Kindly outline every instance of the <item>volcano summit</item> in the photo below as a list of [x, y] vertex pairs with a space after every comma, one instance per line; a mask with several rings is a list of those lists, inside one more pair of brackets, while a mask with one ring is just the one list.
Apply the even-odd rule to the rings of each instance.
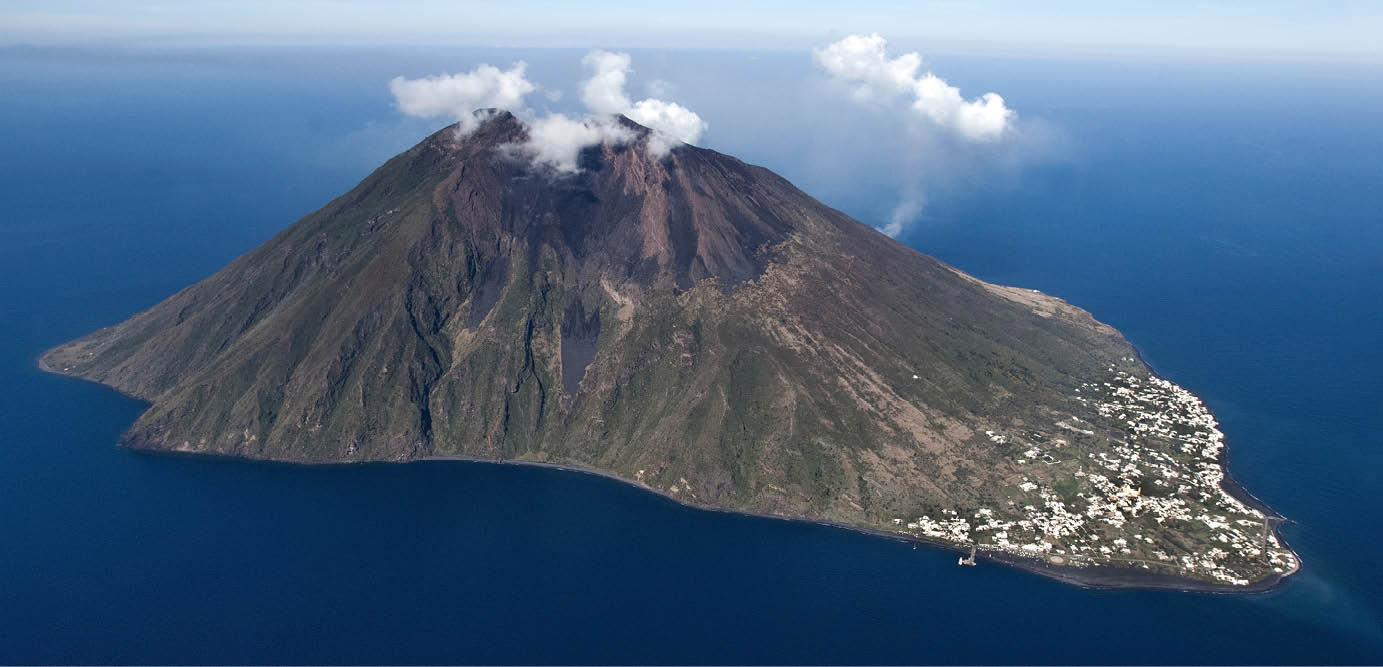
[[816, 201], [771, 172], [689, 144], [651, 149], [652, 132], [620, 117], [618, 137], [582, 150], [575, 174], [547, 167], [525, 154], [530, 128], [507, 112], [495, 112], [465, 136], [448, 127], [392, 159], [350, 191], [218, 272], [130, 319], [45, 353], [40, 364], [49, 371], [98, 381], [152, 404], [122, 438], [128, 448], [308, 463], [402, 461], [445, 457], [555, 464], [606, 473], [698, 506], [836, 523], [948, 545], [1078, 583], [1260, 591], [1298, 569], [1298, 559], [1274, 531], [1278, 517], [1232, 485], [1223, 468], [1223, 436], [1198, 398], [1153, 374], [1119, 333], [1059, 299], [1030, 290], [988, 284], [923, 255]]

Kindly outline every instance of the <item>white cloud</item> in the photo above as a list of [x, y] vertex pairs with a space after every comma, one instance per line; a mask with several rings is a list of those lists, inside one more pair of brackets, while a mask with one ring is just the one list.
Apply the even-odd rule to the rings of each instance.
[[583, 63], [592, 73], [582, 86], [582, 99], [587, 108], [598, 114], [623, 114], [638, 123], [656, 131], [649, 141], [649, 150], [655, 155], [662, 155], [680, 142], [695, 144], [707, 128], [707, 123], [696, 113], [680, 104], [650, 97], [633, 103], [625, 91], [632, 68], [632, 59], [630, 54], [593, 50], [583, 58]]
[[577, 120], [561, 114], [550, 114], [531, 123], [528, 129], [529, 140], [519, 148], [531, 157], [536, 163], [550, 166], [559, 172], [572, 173], [579, 171], [578, 157], [583, 149], [606, 142], [620, 144], [628, 142], [634, 136], [632, 131], [617, 124], [609, 117], [593, 117]]
[[903, 236], [922, 219], [925, 206], [934, 191], [980, 186], [987, 178], [999, 177], [1031, 148], [1030, 123], [1020, 132], [1018, 117], [997, 93], [990, 92], [967, 100], [959, 89], [929, 70], [919, 52], [889, 54], [887, 40], [879, 34], [853, 34], [813, 51], [815, 65], [828, 76], [834, 89], [842, 90], [869, 114], [866, 126], [852, 131], [841, 146], [831, 147], [835, 160], [849, 160], [841, 155], [856, 155], [888, 167], [879, 167], [879, 186], [896, 191], [897, 200], [891, 210], [881, 210], [877, 224], [880, 231], [892, 237]]
[[619, 114], [632, 107], [632, 103], [625, 92], [628, 76], [632, 69], [632, 59], [629, 54], [592, 50], [583, 57], [582, 62], [593, 73], [582, 85], [582, 100], [588, 109], [597, 114]]
[[626, 110], [625, 115], [636, 122], [656, 130], [649, 143], [649, 149], [655, 156], [661, 156], [681, 142], [694, 144], [707, 127], [706, 123], [694, 112], [676, 103], [651, 98], [639, 101], [630, 109]]
[[[425, 118], [446, 117], [459, 121], [462, 135], [474, 130], [484, 118], [473, 113], [480, 108], [506, 109], [528, 120], [528, 141], [510, 148], [562, 173], [579, 172], [578, 158], [583, 149], [606, 142], [620, 144], [633, 140], [636, 134], [613, 119], [619, 113], [653, 130], [646, 144], [650, 153], [660, 157], [682, 142], [697, 142], [708, 125], [696, 113], [681, 105], [653, 97], [633, 102], [625, 92], [633, 65], [629, 54], [592, 50], [581, 60], [591, 74], [581, 85], [582, 101], [593, 115], [582, 120], [553, 112], [537, 119], [524, 105], [524, 98], [539, 88], [526, 78], [526, 63], [518, 62], [506, 71], [484, 63], [465, 74], [431, 76], [419, 79], [394, 78], [389, 84], [398, 108], [406, 114]], [[548, 101], [560, 100], [560, 91], [547, 91]]]
[[647, 150], [654, 156], [662, 156], [682, 142], [695, 143], [706, 129], [706, 123], [693, 111], [676, 103], [654, 98], [632, 101], [626, 91], [633, 61], [629, 54], [594, 50], [586, 54], [581, 61], [591, 74], [581, 85], [581, 101], [593, 115], [579, 120], [560, 114], [550, 114], [529, 124], [529, 140], [519, 149], [537, 162], [563, 173], [579, 172], [579, 154], [585, 148], [603, 143], [622, 144], [634, 139], [635, 133], [615, 122], [613, 115], [621, 114], [655, 131], [648, 138]]
[[459, 121], [461, 134], [472, 132], [482, 119], [473, 114], [477, 109], [492, 108], [521, 112], [524, 107], [524, 97], [538, 88], [526, 78], [526, 63], [518, 61], [505, 71], [488, 64], [480, 64], [468, 73], [433, 76], [410, 80], [400, 76], [390, 81], [390, 89], [394, 96], [397, 107], [405, 114], [427, 118], [446, 117]]
[[936, 125], [947, 128], [972, 141], [991, 142], [1002, 138], [1011, 127], [1015, 114], [1005, 104], [1001, 96], [992, 92], [972, 100], [965, 100], [958, 89], [929, 71], [919, 76], [923, 63], [920, 55], [914, 51], [890, 59], [887, 54], [885, 38], [876, 33], [869, 35], [851, 35], [814, 52], [816, 63], [831, 76], [853, 86], [853, 95], [860, 100], [885, 101], [899, 97], [910, 98], [912, 110]]

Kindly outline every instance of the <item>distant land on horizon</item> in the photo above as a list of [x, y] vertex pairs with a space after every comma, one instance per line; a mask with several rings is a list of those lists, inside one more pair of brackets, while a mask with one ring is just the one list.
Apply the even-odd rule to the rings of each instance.
[[211, 276], [130, 319], [44, 353], [43, 369], [99, 382], [152, 404], [121, 440], [133, 449], [304, 463], [335, 463], [455, 458], [557, 465], [601, 472], [696, 506], [823, 522], [934, 543], [1083, 585], [1246, 591], [1268, 589], [1299, 569], [1299, 559], [1275, 532], [1280, 518], [1236, 487], [1224, 469], [1224, 436], [1199, 398], [1154, 374], [1120, 334], [1069, 303], [1035, 291], [986, 283], [899, 243], [815, 200], [769, 171], [694, 145], [655, 150], [650, 130], [620, 117], [631, 138], [586, 149], [575, 174], [555, 173], [511, 150], [529, 135], [523, 121], [498, 111], [466, 135], [449, 126], [389, 161], [351, 190]]

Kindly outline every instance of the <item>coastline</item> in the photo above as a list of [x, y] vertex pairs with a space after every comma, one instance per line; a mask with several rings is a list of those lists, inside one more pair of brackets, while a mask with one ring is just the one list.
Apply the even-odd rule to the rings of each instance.
[[[485, 459], [452, 455], [431, 456], [409, 459], [336, 462], [293, 461], [199, 452], [180, 451], [140, 445], [122, 441], [120, 447], [137, 454], [181, 458], [227, 459], [251, 464], [325, 468], [350, 466], [401, 465], [440, 462], [543, 468], [598, 477], [656, 495], [693, 510], [810, 524], [848, 531], [868, 536], [929, 547], [962, 555], [969, 554], [968, 548], [954, 543], [823, 519], [731, 509], [695, 503], [609, 472], [579, 465], [538, 461]], [[1096, 565], [1083, 567], [1056, 565], [1045, 561], [994, 550], [979, 550], [976, 559], [1009, 567], [1088, 590], [1163, 590], [1224, 595], [1265, 593], [1277, 589], [1295, 571], [1267, 578], [1242, 587], [1217, 584], [1170, 574], [1149, 572], [1138, 568]]]
[[[1296, 559], [1296, 568], [1288, 572], [1275, 576], [1279, 583], [1300, 571], [1304, 564], [1301, 556], [1285, 539], [1280, 530], [1281, 526], [1294, 521], [1275, 510], [1264, 501], [1251, 493], [1235, 478], [1229, 466], [1228, 455], [1230, 449], [1227, 438], [1219, 452], [1216, 461], [1220, 466], [1224, 476], [1220, 484], [1221, 488], [1231, 496], [1248, 506], [1263, 513], [1274, 536], [1282, 546], [1291, 552]], [[1149, 362], [1140, 347], [1124, 338], [1133, 351], [1138, 361], [1142, 364], [1155, 376], [1167, 379], [1153, 364]], [[1203, 397], [1192, 392], [1200, 401], [1208, 407]], [[1256, 582], [1249, 587], [1257, 586]]]
[[[740, 510], [696, 503], [610, 472], [580, 465], [539, 461], [486, 459], [453, 455], [442, 455], [393, 460], [319, 461], [263, 458], [208, 452], [185, 451], [158, 446], [156, 442], [132, 438], [128, 432], [121, 435], [117, 446], [137, 454], [160, 456], [233, 460], [256, 464], [320, 467], [387, 465], [434, 462], [448, 462], [536, 467], [596, 476], [658, 495], [690, 509], [813, 524], [906, 543], [918, 544], [963, 555], [970, 553], [968, 547], [955, 543], [824, 519]], [[1060, 565], [1003, 551], [980, 550], [975, 553], [977, 559], [1010, 567], [1089, 590], [1164, 590], [1216, 594], [1255, 594], [1273, 591], [1300, 569], [1300, 555], [1296, 553], [1298, 568], [1286, 573], [1269, 577], [1245, 586], [1229, 586], [1169, 574], [1144, 571], [1139, 568], [1102, 565], [1078, 566]], [[1221, 485], [1233, 496], [1274, 519], [1271, 527], [1278, 540], [1290, 550], [1278, 531], [1281, 524], [1289, 520], [1274, 511], [1239, 485], [1227, 471], [1227, 445], [1218, 457], [1226, 475]], [[54, 369], [46, 363], [46, 351], [37, 358], [37, 367], [47, 373], [96, 383], [126, 397], [148, 403], [147, 399], [131, 395], [103, 383]], [[1139, 359], [1155, 374], [1155, 370], [1134, 347]]]
[[[1170, 574], [1149, 572], [1138, 568], [1096, 565], [1083, 567], [1056, 565], [1046, 561], [995, 550], [978, 550], [975, 558], [1011, 567], [1082, 588], [1097, 590], [1132, 589], [1159, 590], [1221, 594], [1249, 594], [1270, 592], [1280, 586], [1297, 570], [1263, 579], [1245, 586], [1217, 584]], [[491, 460], [460, 456], [434, 456], [387, 463], [405, 463], [439, 461], [538, 467], [591, 475], [604, 478], [664, 497], [682, 506], [698, 510], [804, 523], [846, 530], [866, 535], [926, 546], [964, 555], [969, 553], [968, 547], [949, 542], [828, 520], [724, 508], [689, 502], [670, 493], [607, 472], [579, 465], [517, 460]]]

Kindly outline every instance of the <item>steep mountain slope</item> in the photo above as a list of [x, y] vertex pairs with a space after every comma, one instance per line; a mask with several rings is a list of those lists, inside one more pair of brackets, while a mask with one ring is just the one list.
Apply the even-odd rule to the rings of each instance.
[[1218, 430], [1199, 402], [1154, 378], [1120, 334], [1075, 307], [1036, 292], [987, 284], [918, 253], [819, 203], [771, 172], [709, 150], [682, 145], [667, 155], [650, 155], [644, 129], [622, 118], [637, 140], [587, 149], [576, 175], [536, 166], [515, 149], [528, 130], [503, 111], [462, 139], [449, 127], [392, 159], [352, 190], [215, 274], [126, 321], [50, 351], [41, 362], [50, 370], [102, 382], [153, 404], [123, 438], [127, 447], [301, 462], [394, 461], [444, 456], [560, 463], [605, 471], [695, 504], [839, 522], [1037, 558], [1064, 566], [1118, 565], [1228, 584], [1270, 581], [1295, 568], [1295, 557], [1262, 527], [1269, 518], [1223, 491]]

